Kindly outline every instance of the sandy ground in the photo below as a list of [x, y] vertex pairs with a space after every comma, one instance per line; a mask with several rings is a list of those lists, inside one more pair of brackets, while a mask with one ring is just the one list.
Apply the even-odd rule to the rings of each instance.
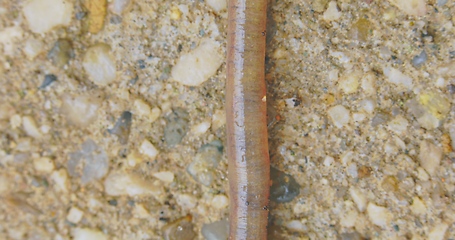
[[[201, 232], [203, 225], [228, 218], [227, 162], [225, 153], [224, 96], [227, 10], [222, 1], [136, 1], [116, 12], [113, 3], [52, 0], [35, 0], [31, 2], [65, 3], [58, 6], [66, 11], [46, 12], [33, 8], [32, 14], [26, 11], [31, 1], [2, 0], [0, 11], [0, 239], [204, 239]], [[453, 109], [455, 86], [455, 6], [453, 1], [439, 1], [311, 0], [270, 2], [269, 14], [266, 80], [268, 85], [270, 154], [272, 166], [293, 177], [298, 184], [299, 194], [288, 202], [271, 202], [270, 211], [271, 239], [455, 239], [455, 174], [455, 113]], [[39, 29], [44, 24], [35, 19], [60, 22], [48, 29]], [[199, 58], [207, 64], [197, 66], [193, 58]], [[57, 13], [69, 11], [69, 21]], [[203, 77], [193, 76], [190, 71], [200, 72]], [[190, 56], [191, 61], [182, 60], [182, 56]]]

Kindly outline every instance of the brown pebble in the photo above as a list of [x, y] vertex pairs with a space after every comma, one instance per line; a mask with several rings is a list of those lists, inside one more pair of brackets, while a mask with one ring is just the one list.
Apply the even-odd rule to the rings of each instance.
[[370, 167], [364, 166], [360, 166], [358, 169], [358, 178], [365, 178], [370, 176], [372, 171], [372, 168]]
[[451, 144], [451, 140], [449, 134], [445, 133], [446, 134], [443, 134], [441, 138], [441, 142], [443, 149], [444, 153], [449, 153], [453, 151]]

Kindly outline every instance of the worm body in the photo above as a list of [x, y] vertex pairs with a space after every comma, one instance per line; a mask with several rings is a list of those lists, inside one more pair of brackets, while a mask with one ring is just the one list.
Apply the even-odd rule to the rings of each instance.
[[270, 163], [268, 149], [268, 143], [266, 119], [266, 89], [264, 77], [266, 14], [267, 0], [229, 0], [228, 9], [227, 75], [226, 96], [227, 126], [227, 147], [230, 194], [230, 239], [267, 239], [268, 206], [270, 174]]

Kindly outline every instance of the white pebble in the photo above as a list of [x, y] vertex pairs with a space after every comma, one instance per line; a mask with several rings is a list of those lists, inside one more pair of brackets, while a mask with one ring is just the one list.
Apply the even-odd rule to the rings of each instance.
[[368, 95], [372, 95], [376, 94], [376, 77], [374, 73], [370, 72], [369, 72], [362, 77], [361, 82], [361, 86], [365, 94], [366, 93]]
[[326, 156], [323, 163], [324, 165], [324, 166], [328, 167], [332, 165], [334, 161], [334, 158], [330, 156]]
[[53, 160], [47, 157], [39, 157], [41, 158], [36, 158], [33, 160], [33, 164], [36, 171], [44, 173], [49, 173], [53, 171], [54, 169], [54, 165]]
[[107, 240], [108, 238], [109, 237], [99, 230], [95, 229], [83, 228], [73, 228], [72, 231], [73, 240]]
[[224, 110], [216, 110], [212, 117], [212, 129], [215, 131], [219, 128], [225, 125], [226, 121], [226, 114]]
[[350, 119], [350, 112], [343, 106], [339, 105], [329, 108], [328, 110], [328, 114], [334, 124], [337, 128], [341, 128], [349, 123]]
[[165, 171], [161, 172], [156, 172], [151, 175], [162, 181], [168, 183], [172, 183], [174, 180], [174, 173], [168, 171]]
[[146, 117], [150, 116], [151, 112], [150, 106], [144, 101], [140, 99], [136, 99], [134, 102], [134, 110], [135, 108], [134, 114], [139, 116]]
[[37, 56], [44, 51], [44, 43], [41, 41], [34, 38], [30, 38], [26, 40], [23, 50], [24, 53], [29, 60], [32, 60]]
[[216, 12], [220, 12], [226, 9], [227, 7], [227, 1], [225, 0], [206, 0], [206, 3]]
[[61, 169], [54, 171], [51, 175], [51, 180], [55, 183], [55, 187], [57, 191], [62, 192], [67, 192], [68, 190], [68, 181], [67, 183], [68, 178], [67, 171], [66, 173], [65, 169]]
[[194, 197], [194, 196], [186, 194], [180, 194], [176, 196], [176, 201], [179, 206], [186, 210], [190, 210], [195, 208], [197, 204], [197, 198]]
[[286, 228], [292, 231], [303, 232], [307, 231], [307, 227], [300, 221], [296, 220], [292, 220], [285, 223]]
[[209, 121], [206, 121], [202, 122], [193, 126], [192, 125], [191, 132], [194, 137], [195, 137], [199, 136], [207, 132], [207, 131], [210, 127], [211, 126], [211, 122]]
[[385, 76], [387, 77], [386, 80], [391, 83], [396, 85], [404, 87], [408, 90], [411, 90], [413, 87], [413, 79], [399, 71], [399, 70], [392, 67], [385, 67], [383, 70]]
[[109, 5], [109, 10], [113, 13], [120, 15], [129, 8], [132, 4], [133, 0], [113, 0]]
[[218, 209], [222, 209], [227, 208], [229, 204], [229, 202], [228, 198], [224, 195], [221, 194], [219, 195], [214, 196], [211, 202], [211, 204], [214, 208]]
[[66, 218], [69, 222], [76, 224], [79, 223], [82, 218], [84, 214], [84, 212], [80, 210], [80, 209], [76, 207], [72, 207], [69, 212]]
[[27, 135], [28, 135], [34, 138], [38, 139], [42, 138], [42, 135], [39, 129], [36, 125], [36, 124], [32, 117], [26, 116], [22, 118], [22, 124], [23, 128]]
[[365, 112], [371, 114], [374, 112], [376, 105], [375, 101], [369, 98], [362, 100], [359, 105], [360, 105], [360, 108]]
[[9, 121], [12, 129], [15, 129], [22, 125], [22, 117], [20, 115], [16, 114], [12, 115], [14, 116], [11, 116]]
[[366, 117], [365, 114], [361, 113], [353, 113], [353, 120], [357, 123], [359, 123], [365, 120]]
[[392, 120], [387, 123], [388, 129], [400, 135], [406, 133], [407, 127], [409, 124], [408, 122], [403, 116], [399, 115]]
[[348, 228], [354, 227], [357, 219], [358, 219], [358, 214], [356, 210], [349, 210], [340, 217], [340, 222], [341, 226]]
[[123, 195], [134, 196], [145, 196], [150, 195], [155, 197], [159, 197], [163, 192], [162, 186], [156, 182], [149, 182], [138, 177], [134, 175], [123, 173], [111, 173], [104, 181], [105, 190], [106, 194], [113, 196], [119, 196]]
[[392, 215], [388, 209], [384, 207], [378, 206], [372, 203], [368, 203], [367, 210], [368, 216], [370, 221], [374, 224], [383, 228], [386, 228], [390, 223], [392, 219]]
[[367, 199], [363, 193], [358, 189], [354, 187], [351, 187], [349, 190], [350, 195], [352, 199], [357, 206], [357, 208], [360, 212], [364, 212], [366, 208], [367, 203]]
[[133, 214], [136, 218], [145, 219], [150, 217], [150, 214], [148, 210], [141, 204], [135, 204], [133, 211]]
[[76, 97], [68, 97], [64, 98], [63, 102], [62, 111], [65, 114], [68, 121], [80, 127], [85, 127], [95, 121], [97, 115], [97, 111], [99, 107], [98, 103], [94, 101], [88, 97], [82, 96], [78, 96]]
[[161, 109], [157, 107], [156, 107], [152, 109], [151, 112], [149, 119], [150, 123], [154, 122], [155, 121], [160, 117], [161, 113]]
[[349, 164], [347, 168], [347, 172], [349, 176], [350, 175], [353, 178], [357, 178], [358, 174], [358, 171], [356, 163], [352, 162], [354, 163]]
[[428, 181], [430, 177], [426, 171], [421, 167], [418, 167], [417, 170], [417, 175], [418, 179], [424, 181]]
[[416, 215], [421, 215], [426, 213], [426, 207], [425, 205], [420, 198], [416, 196], [416, 197], [413, 198], [413, 202], [411, 206], [410, 207], [411, 211]]
[[445, 87], [446, 83], [445, 79], [441, 77], [440, 77], [436, 80], [435, 85], [436, 87], [441, 88]]
[[330, 22], [330, 21], [334, 21], [338, 20], [341, 16], [342, 15], [340, 11], [338, 10], [337, 6], [336, 1], [330, 1], [326, 10], [323, 14], [323, 19]]
[[15, 43], [22, 39], [23, 33], [22, 29], [18, 26], [15, 26], [11, 27], [5, 28], [0, 31], [0, 42], [3, 46], [3, 50], [6, 56], [7, 55], [13, 55], [15, 48]]
[[31, 31], [35, 33], [45, 33], [58, 26], [66, 26], [70, 24], [73, 13], [73, 1], [63, 0], [33, 0], [29, 1], [26, 1], [23, 10], [24, 15], [27, 21]]
[[154, 145], [147, 140], [143, 140], [143, 141], [140, 147], [139, 152], [144, 155], [145, 155], [151, 159], [149, 160], [154, 160], [158, 154], [159, 152], [154, 146]]
[[440, 164], [443, 152], [441, 148], [425, 140], [420, 143], [420, 149], [419, 160], [420, 164], [431, 176], [435, 175], [436, 171]]
[[350, 72], [341, 77], [338, 83], [338, 85], [339, 89], [343, 91], [346, 94], [351, 94], [356, 92], [359, 86], [359, 80], [361, 76], [361, 73], [357, 71], [353, 71], [351, 72]]
[[389, 0], [390, 2], [400, 9], [400, 10], [409, 15], [418, 16], [422, 16], [426, 14], [426, 0]]
[[197, 86], [208, 80], [208, 78], [214, 75], [223, 62], [223, 56], [220, 52], [220, 44], [214, 40], [210, 39], [204, 39], [197, 48], [188, 53], [181, 56], [174, 67], [172, 69], [171, 74], [173, 79], [178, 82], [184, 85], [191, 86]]
[[445, 234], [449, 226], [449, 225], [443, 222], [443, 223], [436, 224], [436, 226], [430, 231], [428, 239], [435, 240], [441, 240], [445, 239]]
[[97, 85], [101, 86], [105, 86], [109, 84], [115, 80], [117, 75], [116, 70], [116, 65], [115, 60], [110, 53], [111, 49], [109, 45], [103, 43], [99, 43], [89, 48], [86, 52], [83, 59], [83, 66], [90, 80]]

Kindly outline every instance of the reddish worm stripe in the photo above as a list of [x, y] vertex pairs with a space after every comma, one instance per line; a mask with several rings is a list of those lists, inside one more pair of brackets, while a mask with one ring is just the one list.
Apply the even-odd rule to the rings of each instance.
[[266, 120], [266, 89], [264, 77], [266, 16], [267, 0], [229, 0], [228, 15], [227, 72], [226, 99], [227, 123], [227, 152], [229, 164], [228, 169], [228, 174], [230, 189], [230, 239], [250, 239], [259, 240], [267, 238], [268, 207], [270, 180], [270, 163], [268, 149], [268, 140]]

